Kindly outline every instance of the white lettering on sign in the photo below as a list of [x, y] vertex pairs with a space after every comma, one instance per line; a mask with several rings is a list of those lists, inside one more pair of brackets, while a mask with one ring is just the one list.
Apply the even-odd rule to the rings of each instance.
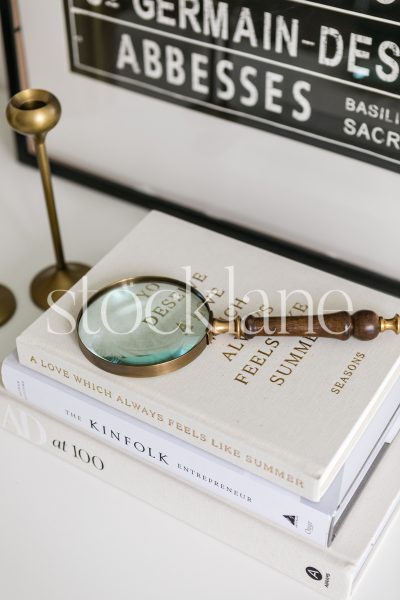
[[[400, 126], [398, 105], [400, 98], [400, 0], [375, 0], [363, 8], [357, 1], [323, 3], [313, 0], [293, 2], [289, 12], [287, 0], [275, 0], [273, 10], [263, 3], [241, 0], [135, 0], [125, 3], [109, 0], [88, 0], [75, 6], [64, 0], [69, 25], [72, 70], [128, 89], [243, 124], [286, 135], [374, 162], [400, 171]], [[104, 44], [102, 51], [98, 50], [100, 38]]]

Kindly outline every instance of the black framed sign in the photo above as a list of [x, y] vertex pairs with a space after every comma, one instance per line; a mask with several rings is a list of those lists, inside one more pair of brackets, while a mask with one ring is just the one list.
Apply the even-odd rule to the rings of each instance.
[[[307, 0], [242, 1], [189, 0], [178, 2], [131, 0], [108, 1], [92, 0], [64, 0], [68, 33], [71, 67], [76, 72], [126, 88], [251, 126], [287, 135], [390, 168], [400, 171], [400, 2], [385, 0], [328, 1], [318, 2]], [[100, 52], [98, 39], [104, 40]]]
[[[398, 224], [400, 216], [399, 186], [400, 144], [400, 0], [251, 0], [82, 0], [2, 0], [1, 9], [11, 94], [25, 87], [43, 87], [58, 95], [63, 107], [62, 120], [47, 141], [55, 173], [149, 208], [155, 208], [398, 295], [400, 277]], [[18, 138], [18, 155], [25, 163], [36, 163], [26, 138]]]

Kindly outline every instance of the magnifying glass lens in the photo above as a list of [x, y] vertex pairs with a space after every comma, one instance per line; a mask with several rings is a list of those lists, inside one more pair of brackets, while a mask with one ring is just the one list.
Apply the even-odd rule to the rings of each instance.
[[139, 281], [129, 281], [107, 289], [90, 303], [82, 314], [78, 327], [78, 333], [81, 343], [92, 355], [115, 365], [136, 366], [158, 365], [179, 358], [194, 349], [205, 338], [210, 318], [210, 312], [204, 298], [195, 290], [182, 284], [156, 278], [151, 280]]

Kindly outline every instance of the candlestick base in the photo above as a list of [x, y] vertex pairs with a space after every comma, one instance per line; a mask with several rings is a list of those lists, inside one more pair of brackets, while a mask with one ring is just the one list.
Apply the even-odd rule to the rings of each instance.
[[16, 309], [16, 302], [15, 298], [13, 294], [6, 286], [0, 285], [0, 326], [4, 325], [13, 315]]
[[86, 265], [78, 263], [67, 263], [65, 269], [61, 270], [55, 266], [51, 266], [38, 273], [32, 281], [30, 289], [33, 302], [44, 311], [49, 307], [48, 302], [48, 297], [50, 293], [54, 303], [80, 279], [87, 273], [90, 267]]

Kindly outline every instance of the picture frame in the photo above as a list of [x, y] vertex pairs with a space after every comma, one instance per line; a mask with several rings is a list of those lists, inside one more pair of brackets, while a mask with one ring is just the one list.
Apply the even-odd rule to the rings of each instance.
[[[130, 185], [116, 176], [108, 177], [103, 174], [102, 168], [83, 168], [77, 156], [76, 165], [53, 154], [49, 148], [53, 171], [57, 175], [115, 197], [131, 202], [149, 209], [156, 209], [315, 267], [395, 295], [399, 295], [399, 281], [392, 269], [384, 272], [377, 266], [365, 268], [365, 264], [370, 265], [367, 242], [372, 233], [366, 227], [362, 260], [357, 259], [356, 241], [349, 252], [345, 247], [342, 253], [321, 247], [318, 238], [308, 240], [306, 218], [295, 234], [288, 228], [286, 219], [292, 219], [291, 223], [296, 223], [296, 209], [293, 215], [277, 215], [268, 223], [268, 206], [259, 211], [265, 222], [258, 228], [256, 210], [247, 222], [241, 213], [220, 201], [219, 211], [213, 209], [219, 201], [221, 189], [215, 188], [215, 199], [211, 201], [210, 193], [204, 194], [205, 204], [201, 207], [195, 200], [182, 201], [168, 189], [152, 189], [150, 176], [149, 187]], [[23, 45], [26, 53], [37, 66], [41, 58], [32, 59], [39, 48], [32, 47], [33, 31], [28, 36], [24, 35], [24, 27], [19, 23], [18, 10], [22, 3], [17, 0], [3, 0], [1, 7], [2, 26], [6, 54], [10, 96], [30, 83], [29, 62], [24, 64], [23, 55]], [[393, 183], [398, 175], [342, 156], [338, 157], [329, 151], [307, 146], [302, 142], [296, 142], [266, 133], [271, 148], [279, 145], [281, 156], [294, 147], [293, 156], [299, 156], [309, 153], [324, 165], [332, 163], [332, 170], [350, 164], [349, 170], [365, 174], [368, 167], [373, 171], [371, 178], [381, 177], [383, 182], [385, 176]], [[17, 153], [18, 159], [25, 164], [36, 166], [36, 160], [28, 140], [16, 134]], [[324, 236], [324, 226], [328, 232], [331, 226], [326, 222], [323, 211], [309, 215], [310, 230], [322, 227], [321, 240]], [[159, 111], [184, 111], [189, 125], [197, 113], [188, 108], [166, 104]], [[62, 52], [71, 50], [66, 39], [70, 26], [65, 22], [63, 31], [57, 31], [57, 37], [62, 40]], [[78, 87], [84, 80], [86, 88], [94, 82], [97, 86], [108, 85], [74, 74], [74, 82]], [[246, 125], [232, 123], [236, 133], [240, 127], [240, 136], [249, 140]], [[37, 10], [42, 11], [43, 7], [51, 7], [47, 0], [38, 0]], [[220, 122], [216, 116], [206, 116], [210, 121], [210, 127], [217, 126]], [[263, 147], [262, 135], [258, 130], [253, 139]], [[70, 65], [64, 61], [62, 68], [70, 74]], [[293, 192], [302, 183], [294, 180]], [[147, 96], [140, 96], [140, 103], [147, 102]], [[193, 162], [197, 159], [194, 153], [189, 159]], [[288, 199], [288, 207], [297, 205]], [[355, 214], [360, 206], [355, 205], [352, 210]], [[363, 199], [361, 194], [357, 201], [361, 205]], [[224, 134], [229, 139], [227, 132], [232, 130], [224, 129]], [[156, 100], [158, 107], [163, 101]], [[365, 202], [369, 202], [369, 197], [364, 197]], [[55, 19], [56, 27], [61, 23]], [[253, 154], [249, 159], [249, 165], [253, 159]], [[74, 121], [71, 115], [69, 123]], [[248, 160], [245, 151], [243, 157]]]

